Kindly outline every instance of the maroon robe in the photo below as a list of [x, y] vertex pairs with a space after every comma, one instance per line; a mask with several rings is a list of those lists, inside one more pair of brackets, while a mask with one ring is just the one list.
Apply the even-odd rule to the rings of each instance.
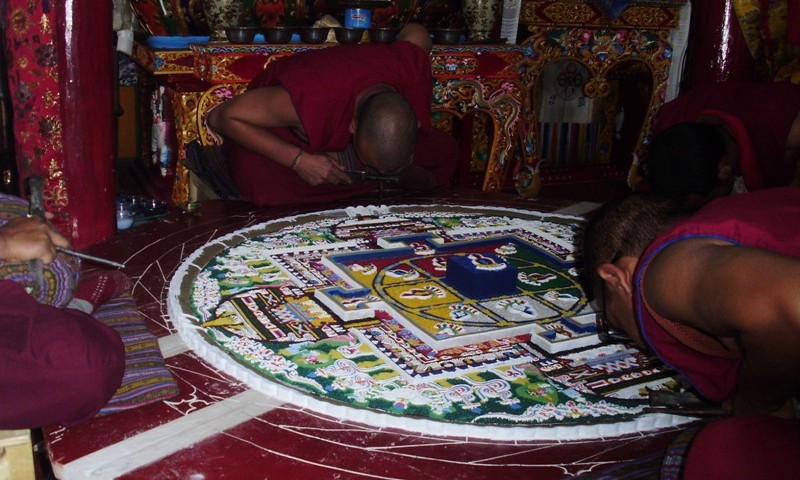
[[748, 190], [773, 187], [786, 186], [794, 177], [796, 166], [795, 159], [786, 158], [785, 152], [788, 134], [795, 119], [800, 111], [800, 86], [784, 82], [749, 83], [745, 82], [727, 82], [705, 85], [696, 88], [663, 105], [653, 121], [653, 129], [656, 133], [676, 124], [684, 122], [693, 122], [703, 115], [715, 116], [730, 127], [740, 148], [740, 170], [735, 172], [742, 175]]
[[643, 281], [651, 261], [666, 247], [681, 240], [692, 238], [713, 237], [741, 245], [760, 248], [781, 254], [800, 258], [800, 229], [797, 222], [800, 217], [800, 188], [785, 187], [719, 198], [713, 201], [657, 238], [643, 253], [636, 268], [634, 298], [636, 313], [643, 338], [663, 361], [680, 372], [708, 399], [721, 402], [733, 396], [741, 362], [740, 356], [727, 350], [715, 339], [692, 328], [659, 316], [649, 309], [643, 293]]
[[[277, 136], [312, 153], [344, 151], [351, 142], [349, 128], [353, 115], [356, 96], [368, 87], [380, 83], [389, 84], [408, 100], [420, 123], [420, 132], [414, 155], [414, 164], [431, 172], [439, 185], [445, 185], [455, 169], [457, 158], [457, 143], [454, 138], [431, 127], [432, 79], [429, 56], [420, 48], [410, 42], [401, 41], [389, 44], [342, 45], [299, 53], [274, 61], [250, 83], [249, 88], [279, 85], [287, 90], [308, 138], [307, 142], [297, 138], [288, 128], [272, 129]], [[377, 188], [374, 183], [312, 186], [303, 181], [294, 171], [228, 140], [223, 143], [223, 152], [229, 164], [232, 177], [243, 197], [259, 206], [322, 202], [361, 194]]]
[[18, 284], [9, 280], [0, 280], [0, 375], [0, 429], [14, 429], [35, 428], [53, 424], [74, 424], [93, 416], [107, 403], [119, 386], [124, 372], [125, 362], [124, 347], [119, 335], [114, 330], [80, 311], [66, 308], [59, 308], [39, 303]]

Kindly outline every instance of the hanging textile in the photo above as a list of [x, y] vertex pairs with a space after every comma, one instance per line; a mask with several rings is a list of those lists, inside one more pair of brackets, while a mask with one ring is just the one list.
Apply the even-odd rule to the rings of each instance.
[[800, 85], [800, 14], [800, 2], [796, 0], [734, 0], [734, 9], [750, 53], [755, 61], [757, 80], [788, 80]]

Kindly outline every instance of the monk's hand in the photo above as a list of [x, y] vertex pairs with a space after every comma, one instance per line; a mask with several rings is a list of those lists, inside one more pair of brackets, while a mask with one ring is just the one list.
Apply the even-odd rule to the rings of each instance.
[[339, 185], [352, 183], [350, 177], [343, 169], [340, 165], [327, 155], [323, 154], [313, 154], [304, 152], [294, 167], [295, 172], [307, 183], [312, 186], [325, 185]]
[[0, 259], [12, 262], [26, 261], [40, 258], [46, 265], [53, 261], [57, 252], [56, 247], [69, 247], [69, 241], [44, 220], [39, 218], [17, 217], [0, 228]]

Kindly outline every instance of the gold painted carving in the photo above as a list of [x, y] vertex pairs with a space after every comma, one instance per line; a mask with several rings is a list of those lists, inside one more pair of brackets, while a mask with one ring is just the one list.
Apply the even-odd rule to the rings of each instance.
[[215, 138], [206, 127], [206, 120], [209, 110], [220, 103], [246, 90], [246, 84], [228, 84], [216, 85], [203, 92], [172, 92], [171, 98], [175, 115], [175, 129], [177, 137], [177, 155], [175, 171], [175, 182], [172, 195], [173, 201], [179, 205], [189, 201], [189, 172], [185, 165], [186, 150], [189, 143], [196, 140], [203, 145], [211, 145], [217, 143]]
[[486, 113], [493, 123], [494, 137], [491, 142], [482, 191], [501, 191], [506, 173], [512, 161], [514, 142], [521, 128], [523, 107], [526, 103], [525, 91], [517, 79], [474, 79], [437, 81], [434, 87], [434, 110], [446, 111], [461, 119], [470, 112], [479, 111]]
[[680, 15], [680, 6], [666, 5], [639, 5], [635, 2], [624, 10], [618, 19], [613, 20], [603, 14], [593, 5], [585, 0], [523, 0], [520, 15], [520, 23], [527, 26], [544, 25], [557, 27], [574, 26], [590, 27], [637, 28], [664, 30], [670, 30], [678, 27]]
[[440, 130], [453, 134], [454, 130], [454, 117], [453, 115], [443, 111], [433, 112], [432, 119], [432, 126]]
[[235, 55], [212, 56], [211, 67], [208, 73], [209, 81], [217, 83], [218, 82], [245, 82], [249, 80], [233, 73], [229, 68], [229, 67], [242, 57]]
[[217, 138], [208, 128], [206, 124], [208, 113], [212, 108], [231, 98], [244, 92], [248, 87], [244, 84], [236, 83], [238, 84], [229, 84], [215, 85], [202, 94], [199, 100], [194, 118], [198, 131], [198, 135], [200, 143], [205, 146], [212, 145], [219, 143]]
[[543, 13], [546, 15], [547, 21], [559, 24], [580, 24], [589, 22], [593, 18], [597, 16], [595, 10], [589, 5], [582, 3], [558, 2], [545, 2], [550, 4], [545, 6]]
[[644, 140], [650, 132], [653, 117], [661, 105], [665, 93], [671, 60], [671, 48], [668, 42], [668, 30], [646, 30], [630, 29], [618, 30], [606, 28], [528, 26], [533, 35], [523, 42], [523, 46], [532, 50], [537, 61], [529, 66], [532, 72], [528, 74], [526, 83], [530, 88], [534, 88], [543, 71], [551, 62], [567, 59], [578, 61], [587, 67], [590, 73], [590, 78], [584, 86], [584, 93], [591, 98], [603, 97], [611, 93], [613, 89], [608, 80], [610, 72], [617, 67], [649, 72], [652, 79], [652, 91], [647, 111], [634, 152], [641, 156], [644, 148]]
[[673, 28], [677, 27], [679, 18], [677, 8], [675, 8], [672, 16], [673, 20], [670, 24], [666, 24], [670, 17], [664, 8], [639, 6], [631, 6], [623, 11], [621, 18], [626, 22], [641, 28]]
[[190, 174], [185, 164], [186, 154], [186, 146], [192, 141], [198, 139], [198, 131], [196, 119], [198, 100], [201, 94], [197, 92], [177, 92], [171, 91], [170, 95], [175, 116], [175, 130], [177, 138], [177, 148], [175, 166], [175, 180], [173, 185], [172, 200], [177, 206], [189, 202], [189, 188]]
[[193, 67], [178, 63], [179, 60], [183, 60], [192, 59], [192, 52], [187, 50], [181, 50], [177, 51], [157, 51], [155, 54], [155, 74], [193, 74]]
[[192, 141], [198, 139], [198, 131], [196, 119], [198, 101], [201, 95], [199, 92], [171, 92], [172, 102], [175, 114], [175, 130], [177, 135], [178, 145], [179, 149], [184, 149], [186, 145]]

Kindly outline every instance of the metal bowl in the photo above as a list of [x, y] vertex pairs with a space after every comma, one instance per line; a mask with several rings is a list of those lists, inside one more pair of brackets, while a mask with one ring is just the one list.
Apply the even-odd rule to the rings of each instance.
[[277, 44], [285, 44], [290, 43], [295, 30], [293, 27], [283, 26], [277, 26], [273, 27], [269, 27], [262, 30], [268, 43]]
[[396, 37], [399, 30], [395, 28], [371, 28], [369, 31], [369, 38], [372, 43], [390, 43], [394, 41]]
[[434, 42], [438, 44], [453, 45], [462, 43], [462, 38], [465, 33], [463, 29], [453, 28], [444, 28], [440, 29], [433, 30]]
[[300, 37], [303, 43], [310, 44], [317, 44], [325, 42], [328, 36], [331, 27], [302, 27], [300, 30]]
[[141, 210], [143, 215], [147, 217], [151, 216], [155, 216], [162, 215], [166, 213], [168, 209], [168, 205], [165, 201], [157, 199], [148, 199], [148, 201], [141, 206]]
[[336, 39], [339, 43], [348, 44], [353, 44], [358, 43], [361, 39], [363, 35], [364, 29], [360, 28], [344, 27], [334, 27]]
[[259, 29], [254, 27], [227, 27], [225, 30], [228, 41], [235, 44], [248, 44], [253, 43], [255, 36]]

